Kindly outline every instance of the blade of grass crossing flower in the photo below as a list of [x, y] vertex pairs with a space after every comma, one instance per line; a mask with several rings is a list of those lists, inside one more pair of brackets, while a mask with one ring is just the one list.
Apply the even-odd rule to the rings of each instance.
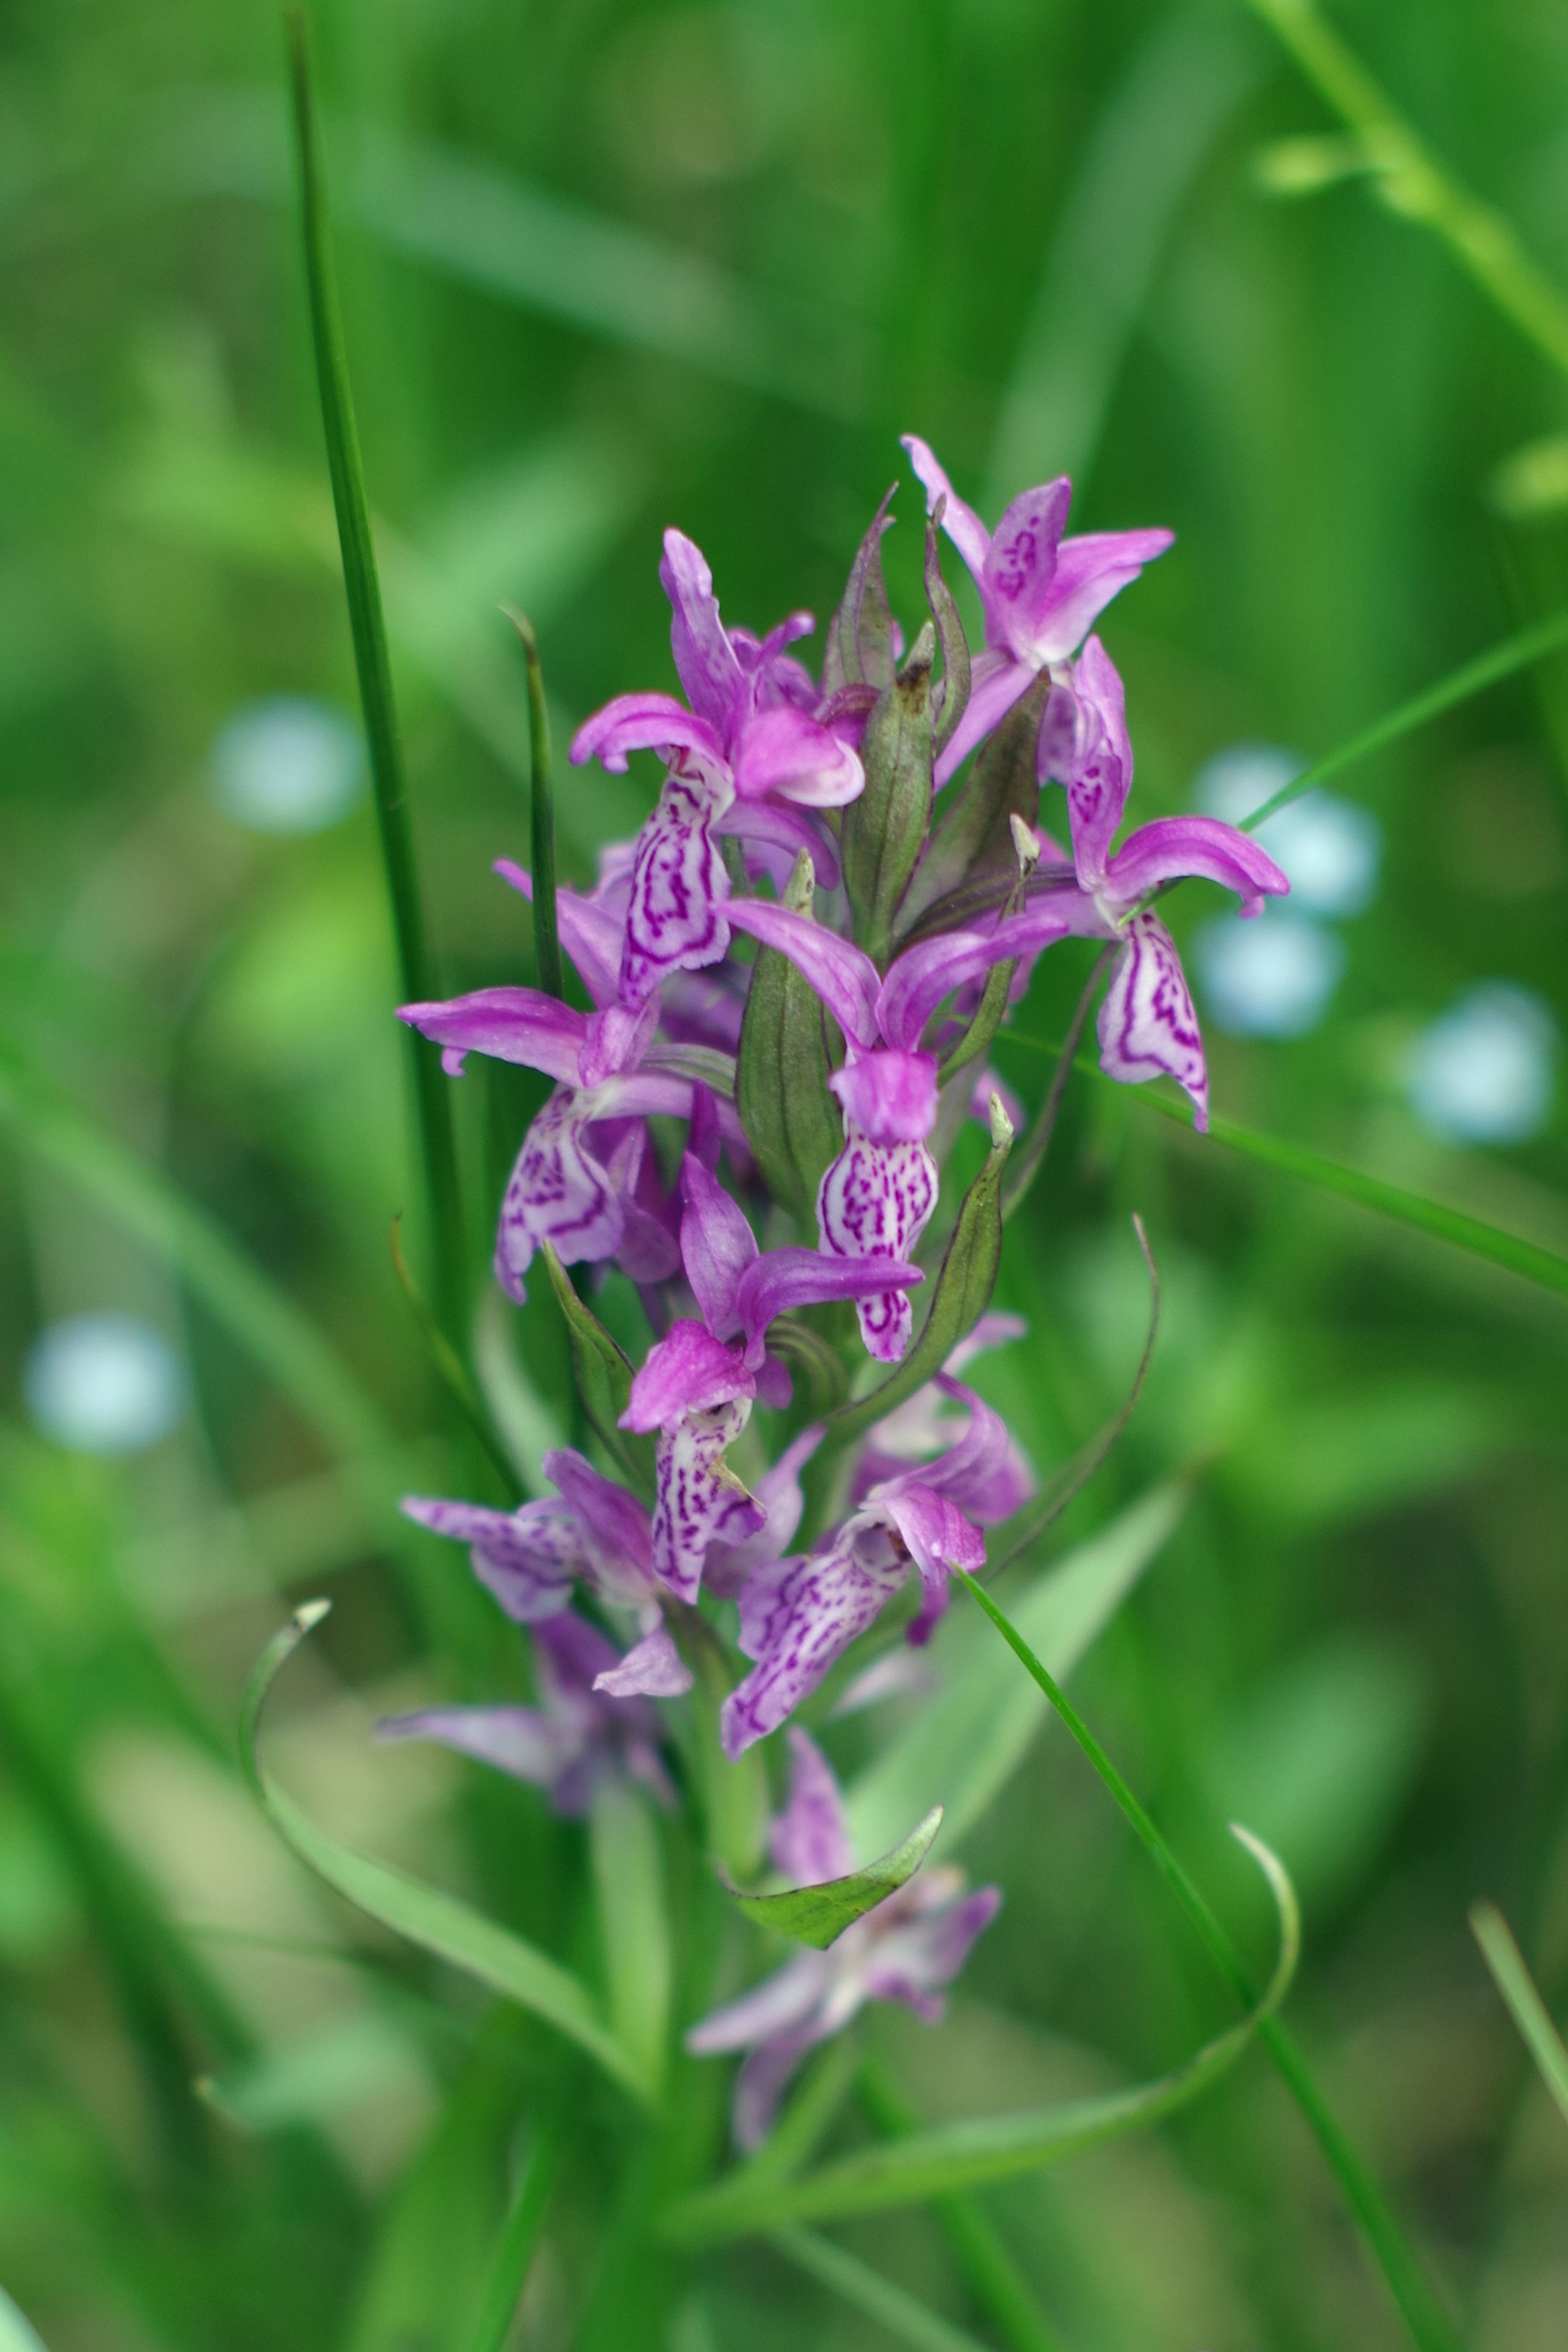
[[1494, 647], [1415, 695], [1277, 792], [1242, 822], [1242, 831], [1252, 832], [1279, 809], [1345, 769], [1424, 725], [1438, 716], [1549, 656], [1568, 643], [1568, 612], [1561, 612]]
[[557, 922], [555, 839], [549, 718], [536, 635], [531, 621], [508, 603], [500, 607], [522, 643], [527, 670], [531, 746], [531, 833], [533, 925], [539, 982], [543, 992], [564, 1001], [565, 990]]
[[1534, 1983], [1506, 1920], [1494, 1905], [1485, 1902], [1475, 1905], [1469, 1914], [1470, 1926], [1497, 1988], [1529, 2049], [1545, 2085], [1563, 2116], [1568, 2121], [1568, 2052]]
[[[1266, 2014], [1258, 2028], [1260, 2038], [1305, 2116], [1363, 2231], [1415, 2344], [1424, 2352], [1461, 2352], [1461, 2342], [1379, 2188], [1327, 2105], [1300, 2053], [1277, 2018]], [[1220, 1975], [1239, 1998], [1250, 2005], [1255, 1998], [1247, 1971], [1226, 1932], [1131, 1790], [1065, 1694], [984, 1589], [965, 1570], [954, 1569], [952, 1575], [973, 1595], [1046, 1696], [1114, 1799], [1194, 1928]]]
[[[354, 653], [403, 992], [407, 1001], [426, 1001], [437, 993], [427, 951], [408, 813], [406, 772], [393, 690], [389, 653], [332, 263], [305, 18], [294, 10], [286, 16], [308, 286], [318, 383]], [[435, 1047], [408, 1033], [442, 1324], [457, 1330], [465, 1280], [458, 1182], [450, 1097]]]
[[771, 2185], [730, 2179], [682, 2200], [666, 2218], [667, 2232], [682, 2243], [700, 2244], [798, 2221], [821, 2221], [925, 2202], [1040, 2168], [1154, 2123], [1196, 2098], [1237, 2062], [1270, 2019], [1289, 1989], [1300, 1950], [1300, 1915], [1289, 1879], [1275, 1855], [1248, 1832], [1233, 1823], [1233, 1832], [1263, 1870], [1278, 1911], [1279, 1937], [1277, 1964], [1265, 1992], [1249, 2000], [1247, 2013], [1180, 2067], [1154, 2080], [1120, 2092], [1038, 2110], [957, 2121], [896, 2137], [854, 2152], [801, 2178]]
[[479, 2317], [467, 2343], [466, 2352], [501, 2352], [525, 2287], [552, 2189], [559, 2172], [566, 2135], [565, 2116], [557, 2114], [545, 2123], [533, 2147], [518, 2194], [505, 2224], [486, 2285]]
[[816, 1949], [825, 1949], [847, 1927], [905, 1884], [921, 1865], [941, 1826], [943, 1808], [935, 1805], [900, 1845], [860, 1870], [836, 1879], [801, 1887], [754, 1895], [731, 1889], [738, 1908], [755, 1922]]
[[[985, 2211], [968, 2195], [957, 2194], [938, 2200], [934, 2210], [971, 2292], [1013, 2352], [1064, 2352], [1060, 2341], [1039, 2311], [1027, 2282]], [[858, 2084], [861, 2101], [876, 2130], [884, 2137], [909, 2135], [919, 2128], [919, 2117], [908, 2107], [889, 2071], [870, 2057], [861, 2066]]]
[[979, 2340], [930, 2310], [896, 2284], [834, 2242], [801, 2228], [784, 2228], [768, 2232], [772, 2242], [789, 2260], [914, 2352], [989, 2352]]
[[329, 1604], [318, 1601], [300, 1608], [266, 1647], [247, 1683], [239, 1715], [239, 1752], [242, 1768], [256, 1801], [296, 1855], [345, 1899], [383, 1925], [538, 2016], [581, 2047], [621, 2086], [645, 2101], [650, 2093], [647, 2081], [604, 2021], [592, 1997], [580, 1981], [546, 1955], [440, 1890], [423, 1885], [402, 1872], [357, 1853], [320, 1831], [263, 1770], [258, 1754], [258, 1724], [268, 1693], [279, 1668], [309, 1632], [328, 1613]]

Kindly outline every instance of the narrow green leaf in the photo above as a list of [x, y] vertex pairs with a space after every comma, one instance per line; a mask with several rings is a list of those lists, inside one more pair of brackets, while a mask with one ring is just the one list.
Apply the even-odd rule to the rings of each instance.
[[626, 1781], [606, 1780], [595, 1796], [590, 1813], [590, 1845], [608, 1985], [611, 2025], [640, 2076], [657, 2090], [665, 2072], [673, 1972], [672, 1945], [660, 1842], [646, 1792]]
[[[1459, 2339], [1377, 2184], [1331, 2109], [1299, 2050], [1277, 2016], [1265, 2015], [1258, 2027], [1259, 2037], [1317, 2139], [1420, 2352], [1462, 2352]], [[1225, 1929], [1130, 1786], [1054, 1678], [991, 1596], [962, 1568], [952, 1573], [968, 1590], [1058, 1714], [1114, 1800], [1192, 1925], [1219, 1974], [1239, 1999], [1253, 2006], [1254, 1992], [1247, 1972]]]
[[[978, 1822], [1024, 1759], [1048, 1718], [1049, 1706], [971, 1612], [950, 1610], [931, 1644], [942, 1677], [940, 1691], [851, 1783], [846, 1799], [852, 1846], [857, 1854], [880, 1852], [914, 1806], [943, 1801], [946, 1811], [942, 1847], [945, 1853]], [[1009, 1604], [1016, 1625], [1060, 1679], [1068, 1676], [1179, 1524], [1191, 1498], [1184, 1483], [1157, 1486], [1094, 1537], [1030, 1582]]]
[[1568, 644], [1568, 612], [1561, 612], [1502, 643], [1418, 693], [1277, 792], [1242, 822], [1242, 830], [1252, 833], [1279, 809], [1343, 770]]
[[[951, 740], [966, 709], [971, 688], [971, 656], [959, 611], [942, 572], [939, 535], [940, 514], [928, 518], [923, 566], [924, 586], [941, 645], [943, 667], [939, 722], [932, 747], [939, 755]], [[939, 509], [945, 504], [944, 499], [938, 499]]]
[[295, 1853], [332, 1888], [368, 1916], [536, 2015], [578, 2044], [620, 2085], [646, 2101], [650, 2085], [604, 2021], [591, 1995], [576, 1978], [526, 1942], [440, 1890], [426, 1886], [402, 1872], [355, 1853], [319, 1830], [263, 1770], [257, 1749], [260, 1716], [274, 1676], [307, 1633], [327, 1614], [329, 1604], [318, 1601], [302, 1607], [266, 1647], [247, 1685], [239, 1716], [239, 1754], [245, 1775], [258, 1803]]
[[931, 667], [935, 649], [934, 631], [927, 622], [893, 682], [884, 690], [868, 719], [860, 750], [865, 779], [862, 792], [842, 813], [842, 866], [856, 941], [881, 970], [887, 964], [894, 917], [926, 840], [932, 794]]
[[390, 1248], [395, 1276], [423, 1336], [438, 1376], [511, 1496], [517, 1496], [518, 1473], [490, 1422], [486, 1407], [466, 1368], [416, 1286], [401, 1247], [400, 1216], [392, 1221]]
[[45, 2347], [12, 2300], [0, 2288], [0, 2352], [45, 2352]]
[[1279, 1951], [1268, 1987], [1245, 2015], [1178, 2069], [1134, 2088], [1046, 2108], [951, 2123], [877, 2143], [792, 2180], [746, 2183], [743, 2194], [729, 2180], [681, 2200], [666, 2218], [666, 2232], [685, 2245], [706, 2243], [784, 2223], [830, 2219], [923, 2202], [1039, 2168], [1152, 2124], [1200, 2095], [1243, 2054], [1255, 2034], [1284, 2000], [1300, 1952], [1300, 1916], [1288, 1874], [1269, 1850], [1238, 1824], [1232, 1832], [1263, 1870], [1278, 1911]]
[[1546, 2088], [1564, 2117], [1568, 2121], [1568, 2052], [1534, 1983], [1505, 1919], [1494, 1905], [1485, 1902], [1475, 1905], [1468, 1915], [1471, 1927], [1499, 1991], [1529, 2049]]
[[624, 1474], [648, 1498], [654, 1493], [654, 1451], [651, 1438], [625, 1431], [617, 1425], [629, 1400], [633, 1367], [616, 1341], [577, 1295], [552, 1246], [546, 1242], [541, 1249], [549, 1277], [568, 1328], [577, 1386], [590, 1424]]
[[409, 2039], [382, 2010], [373, 2010], [343, 2017], [306, 2039], [268, 2052], [253, 2064], [223, 2078], [200, 2077], [195, 2086], [199, 2095], [226, 2120], [247, 2133], [264, 2133], [325, 2118], [393, 2083], [405, 2087], [416, 2066]]
[[766, 1843], [770, 1800], [761, 1745], [755, 1743], [732, 1762], [724, 1753], [720, 1730], [721, 1711], [732, 1687], [730, 1660], [716, 1634], [696, 1610], [682, 1610], [676, 1620], [681, 1649], [696, 1677], [693, 1699], [708, 1845], [724, 1874], [738, 1884], [752, 1880], [760, 1869]]
[[1003, 1191], [1002, 1213], [1004, 1225], [1015, 1215], [1027, 1196], [1048, 1152], [1060, 1107], [1098, 988], [1113, 958], [1121, 951], [1117, 942], [1105, 949], [1095, 962], [1079, 1001], [1059, 1052], [1048, 1092], [1022, 1146], [1015, 1153]]
[[558, 2115], [546, 2123], [536, 2140], [515, 2201], [502, 2231], [476, 2325], [468, 2340], [466, 2352], [501, 2352], [521, 2299], [560, 2166], [566, 2135], [565, 2117]]
[[922, 2305], [904, 2289], [833, 2242], [800, 2228], [781, 2228], [768, 2232], [773, 2243], [795, 2264], [914, 2352], [989, 2352], [980, 2341]]
[[[394, 695], [384, 620], [337, 295], [310, 75], [309, 39], [304, 16], [296, 9], [286, 16], [308, 287], [319, 392], [381, 843], [405, 1001], [426, 1000], [436, 993], [426, 944], [407, 804], [408, 786]], [[458, 1328], [465, 1279], [460, 1198], [449, 1091], [435, 1048], [410, 1029], [406, 1049], [412, 1059], [443, 1324], [449, 1331]]]
[[981, 748], [967, 782], [948, 791], [947, 803], [899, 910], [898, 935], [900, 941], [911, 939], [938, 906], [966, 883], [977, 896], [975, 912], [987, 901], [998, 906], [1016, 877], [1016, 858], [1009, 820], [1015, 812], [1033, 825], [1038, 811], [1037, 746], [1045, 702], [1050, 689], [1049, 675], [1042, 675]]
[[1018, 968], [1016, 958], [994, 966], [987, 974], [980, 1003], [963, 1035], [941, 1064], [938, 1075], [939, 1086], [944, 1087], [958, 1072], [989, 1051], [1007, 1008], [1011, 988]]
[[[807, 980], [782, 952], [764, 946], [756, 954], [740, 1040], [735, 1087], [736, 1107], [751, 1149], [771, 1192], [790, 1209], [801, 1231], [814, 1234], [816, 1195], [823, 1173], [843, 1146], [842, 1118], [828, 1088], [829, 1068], [822, 1005]], [[784, 894], [783, 904], [795, 913], [811, 913], [815, 888], [810, 857], [803, 851]]]
[[888, 490], [856, 552], [843, 597], [829, 624], [825, 643], [823, 689], [828, 695], [846, 686], [869, 686], [879, 691], [892, 683], [895, 669], [891, 618], [881, 560], [881, 539], [892, 521], [887, 511], [898, 486], [896, 481]]
[[919, 1870], [942, 1824], [944, 1808], [937, 1803], [902, 1843], [863, 1868], [832, 1881], [770, 1893], [748, 1894], [730, 1888], [738, 1908], [758, 1924], [816, 1949], [825, 1949], [852, 1923], [904, 1885]]
[[557, 919], [555, 841], [550, 726], [537, 639], [531, 620], [508, 602], [500, 608], [516, 631], [523, 648], [527, 673], [530, 719], [531, 900], [539, 983], [542, 992], [564, 1002], [564, 982]]
[[940, 1271], [926, 1321], [903, 1360], [890, 1376], [865, 1397], [840, 1411], [828, 1422], [826, 1444], [834, 1450], [853, 1440], [933, 1376], [989, 1305], [1000, 1261], [1001, 1241], [1000, 1187], [1013, 1133], [993, 1096], [993, 1145], [987, 1160], [964, 1196]]

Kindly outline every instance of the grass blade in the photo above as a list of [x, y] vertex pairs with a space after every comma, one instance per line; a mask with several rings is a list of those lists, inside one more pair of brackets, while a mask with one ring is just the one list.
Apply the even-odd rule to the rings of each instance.
[[902, 2288], [844, 2249], [804, 2228], [785, 2228], [769, 2232], [773, 2244], [803, 2270], [915, 2352], [989, 2352], [980, 2341], [928, 2309]]
[[531, 898], [539, 984], [543, 992], [564, 1001], [565, 991], [556, 911], [556, 867], [551, 743], [548, 711], [535, 631], [529, 618], [507, 603], [501, 607], [522, 644], [527, 671], [530, 720]]
[[943, 1808], [936, 1804], [900, 1844], [858, 1871], [827, 1882], [771, 1893], [749, 1894], [731, 1889], [736, 1906], [753, 1921], [816, 1949], [825, 1949], [844, 1929], [905, 1884], [921, 1865], [942, 1822]]
[[[1328, 2107], [1298, 2049], [1276, 2016], [1263, 2015], [1258, 2032], [1318, 2140], [1380, 2267], [1414, 2343], [1424, 2352], [1461, 2352], [1459, 2339], [1380, 2189]], [[1222, 1978], [1250, 2008], [1257, 1999], [1241, 1959], [1226, 1931], [1131, 1788], [1060, 1688], [987, 1592], [961, 1568], [952, 1573], [968, 1589], [1052, 1706], [1112, 1796], [1189, 1919]]]
[[[406, 1001], [426, 1001], [437, 993], [426, 947], [407, 806], [407, 780], [393, 690], [389, 653], [331, 250], [323, 176], [310, 78], [308, 33], [302, 14], [291, 11], [286, 18], [294, 110], [306, 268], [319, 390], [353, 646], [403, 993]], [[442, 1322], [449, 1333], [458, 1328], [465, 1277], [456, 1151], [449, 1096], [436, 1048], [411, 1032], [409, 1038]]]
[[1130, 2089], [1043, 2109], [960, 2121], [881, 2140], [800, 2178], [785, 2180], [731, 2179], [684, 2200], [668, 2217], [667, 2231], [684, 2243], [702, 2243], [795, 2221], [833, 2219], [929, 2201], [1044, 2167], [1151, 2125], [1197, 2096], [1236, 2063], [1286, 1996], [1300, 1956], [1300, 1917], [1293, 1889], [1279, 1860], [1249, 1832], [1235, 1824], [1232, 1831], [1265, 1872], [1279, 1918], [1279, 1951], [1268, 1988], [1250, 2001], [1247, 2013], [1172, 2073]]
[[1278, 791], [1243, 821], [1241, 830], [1253, 832], [1277, 811], [1343, 770], [1489, 688], [1533, 664], [1568, 644], [1568, 612], [1560, 612], [1484, 653], [1413, 697]]
[[1473, 1906], [1469, 1914], [1470, 1926], [1498, 1989], [1531, 2053], [1545, 2085], [1566, 2120], [1568, 2116], [1568, 2052], [1533, 1982], [1508, 1924], [1495, 1906], [1483, 1902]]
[[44, 2345], [12, 2300], [0, 2288], [0, 2352], [45, 2352]]
[[393, 1868], [356, 1853], [322, 1832], [263, 1771], [257, 1750], [260, 1715], [272, 1680], [305, 1634], [325, 1616], [329, 1604], [318, 1601], [300, 1608], [264, 1651], [247, 1684], [239, 1713], [240, 1761], [255, 1800], [293, 1852], [334, 1890], [382, 1925], [468, 1974], [546, 2021], [585, 2051], [621, 2087], [646, 2101], [649, 2088], [600, 2015], [596, 2004], [580, 1980], [529, 1944], [443, 1892], [425, 1885]]
[[487, 2284], [479, 2318], [467, 2344], [466, 2352], [501, 2352], [526, 2284], [562, 2158], [565, 2137], [564, 2116], [554, 2116], [545, 2125], [533, 2148], [515, 2203], [508, 2218]]

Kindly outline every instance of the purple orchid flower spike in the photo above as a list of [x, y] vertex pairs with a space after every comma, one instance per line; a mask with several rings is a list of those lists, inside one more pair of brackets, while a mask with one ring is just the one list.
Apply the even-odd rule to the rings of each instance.
[[646, 1696], [623, 1696], [616, 1687], [624, 1663], [605, 1634], [568, 1611], [534, 1627], [535, 1658], [542, 1706], [440, 1706], [386, 1719], [376, 1727], [382, 1739], [428, 1738], [548, 1790], [552, 1807], [563, 1815], [583, 1815], [605, 1780], [628, 1779], [643, 1782], [664, 1804], [674, 1805], [675, 1794], [658, 1753], [661, 1730], [658, 1714]]
[[725, 1752], [733, 1759], [784, 1722], [818, 1685], [853, 1640], [868, 1628], [914, 1572], [921, 1580], [921, 1605], [906, 1635], [917, 1646], [926, 1641], [947, 1604], [950, 1569], [976, 1570], [984, 1560], [984, 1539], [977, 1520], [1005, 1497], [1011, 1443], [1005, 1423], [973, 1392], [944, 1373], [937, 1381], [942, 1394], [969, 1408], [963, 1436], [936, 1461], [900, 1470], [869, 1488], [851, 1514], [808, 1553], [756, 1566], [741, 1593], [739, 1647], [755, 1664], [722, 1706], [721, 1727]]
[[764, 1528], [768, 1513], [729, 1468], [724, 1454], [749, 1418], [763, 1374], [766, 1328], [778, 1314], [826, 1300], [858, 1297], [886, 1282], [917, 1283], [924, 1277], [912, 1265], [870, 1265], [832, 1262], [803, 1247], [761, 1254], [744, 1213], [689, 1151], [683, 1165], [682, 1259], [702, 1320], [679, 1319], [652, 1349], [634, 1379], [621, 1425], [636, 1433], [657, 1433], [652, 1557], [654, 1573], [682, 1601], [695, 1601], [710, 1544], [742, 1545]]
[[942, 502], [942, 527], [963, 558], [981, 594], [986, 644], [973, 664], [970, 698], [958, 728], [935, 766], [935, 782], [940, 789], [981, 739], [989, 734], [1043, 670], [1073, 654], [1101, 609], [1174, 541], [1171, 530], [1158, 529], [1063, 538], [1072, 490], [1066, 476], [1024, 492], [1007, 508], [993, 535], [955, 492], [932, 451], [915, 436], [904, 436], [902, 443], [925, 489], [929, 513]]
[[641, 1637], [630, 1652], [606, 1667], [604, 1686], [617, 1696], [674, 1696], [690, 1687], [692, 1678], [665, 1626], [652, 1565], [652, 1538], [647, 1511], [637, 1498], [601, 1475], [580, 1454], [569, 1448], [546, 1453], [542, 1465], [560, 1496], [531, 1501], [510, 1513], [467, 1503], [423, 1497], [404, 1498], [405, 1514], [437, 1533], [468, 1544], [474, 1574], [514, 1621], [537, 1626], [566, 1610], [575, 1580], [581, 1579], [607, 1608], [633, 1615]]
[[1259, 914], [1267, 896], [1289, 894], [1289, 878], [1258, 845], [1233, 825], [1203, 814], [1156, 819], [1137, 829], [1112, 849], [1132, 782], [1133, 764], [1122, 682], [1098, 636], [1089, 636], [1065, 685], [1052, 698], [1039, 744], [1040, 781], [1060, 780], [1066, 787], [1076, 880], [1103, 919], [1109, 934], [1126, 941], [1099, 1014], [1101, 1066], [1110, 1076], [1132, 1082], [1169, 1074], [1189, 1093], [1198, 1130], [1207, 1129], [1207, 1072], [1201, 1034], [1176, 947], [1166, 927], [1144, 902], [1164, 885], [1184, 877], [1206, 878], [1237, 892], [1244, 918]]
[[[1100, 919], [1080, 892], [1069, 888], [982, 928], [948, 932], [909, 949], [891, 964], [885, 980], [864, 951], [805, 914], [757, 898], [731, 903], [731, 923], [790, 958], [814, 987], [846, 1035], [847, 1058], [827, 1081], [844, 1113], [845, 1147], [822, 1177], [816, 1206], [821, 1250], [847, 1260], [909, 1259], [937, 1203], [939, 1173], [926, 1143], [938, 1114], [937, 1058], [920, 1041], [943, 997], [1011, 957], [1033, 953], [1075, 929], [1099, 928]], [[913, 1315], [905, 1292], [890, 1286], [857, 1303], [862, 1338], [872, 1358], [889, 1363], [900, 1360], [908, 1348]]]
[[[767, 2137], [789, 2079], [810, 2050], [847, 2027], [868, 2001], [899, 2001], [930, 2023], [943, 2014], [945, 1989], [962, 1970], [972, 1947], [1000, 1908], [1001, 1891], [988, 1886], [965, 1895], [963, 1874], [951, 1867], [927, 1867], [852, 1924], [825, 1951], [801, 1950], [776, 1975], [690, 2029], [685, 2047], [697, 2055], [748, 2051], [735, 2084], [731, 2126], [738, 2147], [750, 2152]], [[786, 1811], [773, 1824], [770, 1845], [776, 1866], [802, 1885], [825, 1883], [854, 1867], [841, 1796], [830, 1767], [805, 1733], [792, 1730], [791, 1792]]]
[[786, 646], [814, 625], [808, 614], [795, 614], [763, 640], [723, 627], [708, 564], [693, 543], [674, 529], [666, 532], [660, 577], [672, 607], [671, 650], [689, 709], [667, 694], [620, 696], [583, 724], [570, 749], [574, 764], [597, 756], [611, 772], [623, 772], [633, 750], [655, 749], [668, 767], [659, 803], [637, 841], [618, 979], [625, 1002], [639, 1005], [668, 974], [717, 962], [727, 950], [729, 879], [713, 835], [726, 831], [755, 845], [771, 866], [807, 848], [826, 887], [838, 878], [831, 841], [801, 811], [842, 805], [858, 796], [865, 780], [858, 754], [843, 736], [814, 717], [816, 689]]

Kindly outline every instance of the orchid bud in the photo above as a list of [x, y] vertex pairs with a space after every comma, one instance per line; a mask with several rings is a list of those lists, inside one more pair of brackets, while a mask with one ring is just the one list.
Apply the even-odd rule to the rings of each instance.
[[933, 751], [931, 694], [936, 634], [929, 622], [922, 628], [908, 658], [868, 719], [860, 750], [866, 782], [860, 796], [846, 809], [842, 837], [844, 878], [850, 903], [856, 940], [881, 969], [887, 964], [894, 917], [924, 846], [930, 818]]
[[[809, 981], [783, 953], [763, 945], [753, 964], [737, 1058], [736, 1106], [749, 1147], [771, 1193], [790, 1210], [803, 1231], [812, 1231], [815, 1201], [821, 1176], [842, 1147], [841, 1117], [828, 1091], [829, 1068], [821, 1003]], [[785, 889], [782, 905], [795, 914], [810, 915], [815, 893], [810, 854], [802, 851]]]

